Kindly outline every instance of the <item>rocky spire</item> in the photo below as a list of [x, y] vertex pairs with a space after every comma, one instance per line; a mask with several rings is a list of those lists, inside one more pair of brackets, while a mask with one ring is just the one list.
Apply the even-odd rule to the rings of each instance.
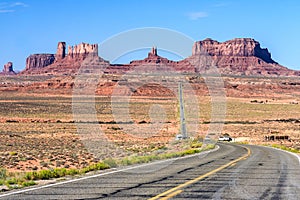
[[8, 73], [13, 72], [13, 63], [12, 62], [8, 62], [8, 63], [4, 65], [3, 71], [4, 73]]
[[8, 62], [8, 63], [4, 65], [3, 70], [3, 72], [1, 73], [6, 74], [15, 74], [14, 70], [13, 69], [13, 63], [12, 62]]
[[151, 51], [148, 53], [148, 57], [155, 56], [157, 56], [157, 48], [156, 47], [152, 47]]
[[64, 58], [66, 54], [66, 43], [64, 42], [59, 42], [57, 48], [56, 56], [56, 60], [59, 60]]

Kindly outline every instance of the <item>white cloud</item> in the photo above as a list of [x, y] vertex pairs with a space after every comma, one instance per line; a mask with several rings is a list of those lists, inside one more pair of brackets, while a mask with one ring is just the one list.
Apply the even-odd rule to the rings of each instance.
[[229, 3], [227, 2], [220, 2], [222, 3], [217, 3], [212, 6], [214, 7], [224, 7], [229, 5]]
[[21, 2], [17, 2], [11, 3], [4, 2], [0, 4], [0, 13], [5, 13], [14, 12], [17, 11], [13, 8], [20, 7], [28, 7], [28, 5], [24, 3]]
[[191, 12], [187, 14], [187, 15], [190, 20], [198, 20], [198, 19], [207, 17], [209, 15], [205, 12]]
[[10, 10], [0, 9], [0, 13], [8, 13], [16, 11], [14, 10]]
[[12, 4], [11, 5], [11, 6], [15, 6], [28, 7], [28, 5], [22, 2], [16, 2]]

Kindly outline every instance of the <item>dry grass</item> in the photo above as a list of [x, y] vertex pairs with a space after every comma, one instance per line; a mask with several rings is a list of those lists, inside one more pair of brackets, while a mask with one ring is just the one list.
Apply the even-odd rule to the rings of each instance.
[[[98, 126], [108, 141], [119, 150], [112, 154], [107, 149], [96, 159], [94, 155], [85, 148], [85, 142], [78, 133], [77, 126], [74, 122], [72, 110], [72, 98], [65, 96], [42, 96], [20, 95], [13, 93], [3, 93], [0, 97], [0, 156], [1, 166], [11, 171], [26, 171], [56, 168], [60, 167], [69, 168], [82, 168], [109, 157], [123, 157], [133, 155], [146, 155], [155, 151], [170, 151], [187, 149], [187, 147], [174, 144], [175, 135], [179, 133], [178, 107], [177, 100], [173, 97], [152, 98], [132, 97], [129, 106], [130, 119], [121, 124], [117, 124], [111, 110], [111, 99], [107, 97], [97, 97], [95, 107], [97, 112]], [[268, 103], [250, 103], [256, 99], [238, 98], [227, 98], [227, 107], [225, 123], [223, 132], [238, 138], [244, 138], [253, 143], [265, 143], [263, 140], [265, 135], [289, 135], [293, 141], [278, 142], [290, 147], [299, 148], [300, 128], [300, 123], [288, 119], [299, 119], [300, 113], [300, 104], [290, 104], [294, 99], [257, 99]], [[199, 121], [199, 129], [196, 136], [204, 138], [209, 125], [211, 109], [210, 97], [199, 97], [200, 116]], [[164, 109], [164, 121], [158, 129], [152, 124], [151, 117], [157, 118], [161, 113]], [[192, 116], [192, 121], [198, 119]], [[275, 121], [280, 119], [285, 121]]]
[[[176, 121], [176, 108], [177, 104], [172, 99], [167, 101], [161, 100], [162, 106], [166, 111], [166, 124], [162, 124], [162, 131], [153, 132], [148, 114], [148, 110], [156, 100], [138, 100], [130, 102], [130, 117], [131, 123], [119, 125], [115, 123], [117, 120], [112, 115], [110, 98], [104, 97], [97, 97], [95, 106], [97, 111], [98, 127], [105, 135], [109, 142], [120, 149], [122, 153], [116, 152], [112, 154], [107, 153], [97, 158], [86, 149], [84, 138], [78, 133], [77, 126], [73, 118], [71, 97], [58, 97], [24, 96], [8, 95], [6, 94], [0, 97], [0, 153], [1, 167], [4, 167], [10, 171], [26, 171], [48, 169], [61, 167], [68, 168], [82, 168], [96, 162], [100, 159], [104, 159], [108, 157], [122, 157], [137, 153], [142, 155], [164, 147], [178, 132], [178, 125]], [[79, 123], [90, 126], [90, 124], [85, 124], [84, 119]], [[104, 149], [105, 153], [109, 149]]]

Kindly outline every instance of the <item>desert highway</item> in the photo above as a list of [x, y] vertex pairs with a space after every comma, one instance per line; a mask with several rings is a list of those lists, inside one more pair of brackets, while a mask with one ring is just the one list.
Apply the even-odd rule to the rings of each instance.
[[224, 199], [300, 199], [300, 173], [299, 158], [292, 154], [271, 148], [247, 145], [237, 145], [224, 143], [220, 143], [218, 150], [173, 160], [154, 162], [154, 163], [111, 170], [95, 175], [44, 186], [40, 186], [23, 190], [18, 190], [0, 194], [0, 199], [31, 199], [114, 199]]

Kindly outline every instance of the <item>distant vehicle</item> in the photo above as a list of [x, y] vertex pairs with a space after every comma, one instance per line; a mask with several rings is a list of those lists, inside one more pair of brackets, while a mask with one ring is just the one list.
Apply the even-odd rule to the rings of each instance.
[[228, 136], [221, 136], [221, 138], [220, 136], [218, 140], [221, 141], [228, 141], [228, 142], [232, 141], [232, 138]]
[[182, 140], [183, 139], [183, 135], [182, 134], [178, 134], [177, 136], [176, 134], [176, 140]]

